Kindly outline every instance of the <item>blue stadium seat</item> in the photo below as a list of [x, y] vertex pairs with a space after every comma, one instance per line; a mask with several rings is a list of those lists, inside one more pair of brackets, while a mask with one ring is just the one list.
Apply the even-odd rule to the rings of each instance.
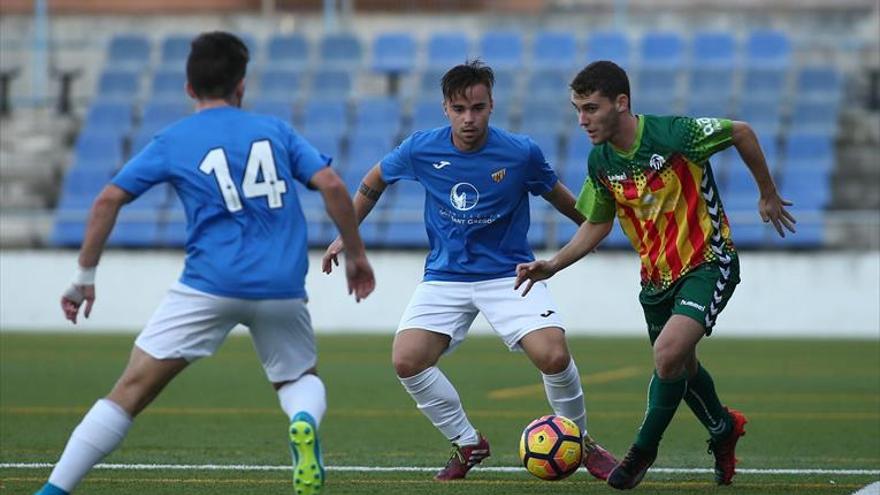
[[265, 71], [260, 75], [258, 88], [258, 93], [261, 97], [270, 98], [277, 100], [285, 100], [292, 104], [300, 96], [302, 89], [302, 73], [293, 70], [273, 68]]
[[438, 101], [442, 100], [441, 84], [442, 78], [446, 70], [440, 69], [428, 68], [416, 77], [417, 81], [417, 86], [415, 89], [415, 95], [419, 98], [433, 98]]
[[300, 135], [321, 153], [333, 159], [332, 164], [334, 170], [341, 165], [341, 147], [339, 137], [320, 132], [305, 132]]
[[465, 34], [457, 32], [441, 32], [433, 33], [429, 38], [427, 44], [427, 68], [434, 70], [439, 70], [441, 74], [452, 67], [465, 62], [469, 56], [470, 48], [470, 41]]
[[369, 97], [359, 100], [356, 104], [354, 110], [354, 131], [358, 133], [371, 132], [385, 136], [396, 136], [401, 130], [402, 110], [400, 101], [396, 98], [384, 97]]
[[794, 133], [812, 133], [833, 136], [837, 134], [840, 109], [840, 103], [835, 99], [808, 99], [804, 100], [798, 100], [793, 107], [790, 122], [789, 132]]
[[93, 103], [86, 114], [84, 128], [93, 131], [113, 131], [120, 134], [127, 133], [132, 124], [132, 118], [133, 114], [130, 100], [129, 102], [98, 101]]
[[154, 73], [152, 77], [151, 88], [151, 98], [155, 100], [186, 101], [190, 99], [185, 91], [186, 77], [185, 72], [179, 69], [168, 69], [166, 70], [160, 70]]
[[417, 100], [413, 103], [412, 116], [412, 132], [446, 126], [450, 123], [445, 116], [440, 102], [441, 97], [430, 97]]
[[742, 98], [739, 109], [735, 112], [737, 119], [749, 123], [758, 135], [779, 136], [782, 120], [781, 113], [781, 103], [779, 99], [775, 98]]
[[359, 68], [363, 63], [363, 49], [360, 41], [353, 33], [334, 33], [325, 35], [319, 42], [319, 59], [323, 67], [342, 69], [353, 71]]
[[522, 114], [520, 128], [520, 132], [526, 133], [537, 131], [551, 133], [559, 133], [570, 124], [573, 119], [568, 112], [564, 102], [547, 102], [539, 100], [526, 99], [521, 106]]
[[692, 40], [692, 61], [694, 67], [708, 67], [732, 70], [736, 64], [736, 42], [733, 36], [730, 32], [722, 31], [700, 31], [695, 34]]
[[789, 173], [789, 169], [801, 170], [806, 169], [817, 169], [829, 172], [833, 167], [835, 150], [832, 136], [827, 134], [803, 132], [792, 132], [787, 137], [784, 154], [786, 162], [786, 173]]
[[[388, 208], [386, 216], [386, 226], [384, 238], [385, 244], [389, 247], [406, 249], [427, 248], [429, 245], [423, 217], [423, 203], [416, 200], [416, 196], [396, 196], [394, 203]], [[411, 181], [400, 181], [391, 187], [395, 189], [408, 184], [421, 189], [421, 186]], [[399, 201], [405, 197], [404, 201]]]
[[346, 131], [348, 127], [348, 110], [346, 102], [338, 99], [309, 99], [304, 102], [302, 121], [300, 127], [306, 132], [310, 134], [323, 133], [340, 138]]
[[576, 196], [580, 192], [587, 177], [587, 156], [584, 156], [580, 162], [569, 162], [561, 173], [560, 179]]
[[353, 134], [349, 140], [347, 159], [347, 163], [344, 176], [347, 185], [352, 189], [356, 189], [364, 175], [392, 149], [392, 140], [390, 136], [383, 137], [368, 133], [366, 134]]
[[677, 70], [668, 70], [667, 68], [655, 66], [643, 66], [635, 71], [635, 92], [639, 100], [644, 99], [654, 100], [655, 99], [667, 99], [674, 107], [679, 95], [679, 86], [680, 72]]
[[97, 88], [97, 94], [103, 100], [119, 100], [129, 102], [138, 95], [140, 87], [140, 74], [135, 72], [127, 71], [110, 70], [102, 73], [99, 78]]
[[541, 31], [535, 35], [532, 45], [532, 61], [531, 66], [533, 70], [542, 71], [549, 70], [561, 72], [566, 76], [571, 76], [573, 71], [579, 69], [577, 40], [572, 32], [552, 31]]
[[310, 98], [336, 98], [345, 99], [350, 96], [352, 89], [352, 77], [350, 73], [344, 70], [334, 69], [319, 69], [312, 74], [310, 93]]
[[645, 68], [658, 69], [671, 72], [676, 72], [682, 69], [685, 65], [685, 51], [684, 42], [679, 34], [674, 32], [647, 32], [642, 37], [640, 43], [640, 67]]
[[748, 67], [745, 71], [742, 87], [741, 94], [748, 96], [741, 98], [744, 102], [748, 99], [758, 99], [763, 101], [775, 99], [781, 103], [787, 96], [788, 75], [787, 70], [781, 67], [760, 67], [754, 68]]
[[804, 67], [797, 73], [796, 80], [796, 95], [799, 100], [817, 100], [836, 103], [839, 102], [843, 92], [843, 79], [841, 74], [836, 68], [829, 66], [823, 66], [819, 67]]
[[727, 118], [731, 116], [729, 101], [725, 99], [722, 99], [709, 96], [705, 98], [701, 98], [691, 95], [686, 100], [686, 104], [685, 115], [693, 117], [712, 117]]
[[517, 98], [517, 71], [501, 68], [494, 71], [495, 82], [493, 88], [493, 99], [501, 101], [506, 100], [510, 101]]
[[786, 165], [783, 169], [780, 179], [781, 196], [793, 202], [796, 209], [801, 210], [822, 210], [830, 204], [831, 194], [830, 174], [828, 170], [819, 168], [790, 166]]
[[136, 209], [124, 207], [118, 215], [115, 227], [107, 241], [107, 245], [113, 247], [156, 247], [159, 243], [159, 222], [160, 212], [158, 208], [148, 208]]
[[512, 130], [512, 114], [511, 109], [513, 106], [508, 98], [504, 97], [500, 98], [493, 96], [493, 108], [490, 120], [490, 125], [496, 127], [508, 130]]
[[147, 128], [142, 126], [134, 132], [131, 138], [128, 157], [133, 157], [143, 149], [152, 139], [155, 135], [156, 129]]
[[627, 70], [631, 64], [631, 47], [630, 40], [624, 32], [618, 31], [596, 31], [590, 33], [587, 38], [587, 63], [602, 60], [609, 60], [614, 62]]
[[[757, 202], [756, 200], [751, 211], [743, 210], [737, 211], [731, 216], [729, 211], [730, 221], [730, 228], [731, 236], [736, 247], [750, 249], [766, 247], [769, 241], [769, 227], [762, 223], [755, 210]], [[747, 220], [749, 212], [753, 214], [754, 219]], [[744, 220], [738, 220], [741, 216]]]
[[285, 35], [274, 35], [269, 38], [267, 50], [268, 60], [273, 68], [298, 71], [302, 71], [308, 67], [310, 62], [309, 43], [305, 36], [299, 33], [294, 33]]
[[288, 123], [293, 124], [295, 117], [293, 103], [288, 99], [284, 97], [277, 97], [261, 95], [260, 97], [246, 100], [246, 108], [255, 113], [274, 116]]
[[140, 129], [145, 129], [151, 133], [155, 133], [168, 125], [188, 116], [193, 113], [192, 107], [175, 101], [157, 100], [147, 102], [144, 108], [141, 120]]
[[182, 70], [185, 68], [186, 60], [189, 54], [191, 46], [191, 42], [194, 37], [193, 35], [185, 35], [180, 34], [176, 35], [170, 35], [162, 41], [160, 51], [160, 66], [164, 69], [171, 69]]
[[528, 79], [525, 91], [527, 99], [552, 100], [568, 99], [570, 75], [558, 70], [550, 69], [545, 70], [538, 70], [531, 73]]
[[114, 36], [110, 41], [108, 48], [108, 52], [105, 67], [112, 69], [141, 69], [150, 65], [151, 48], [149, 40], [145, 36], [134, 34], [120, 34]]
[[479, 40], [479, 55], [484, 62], [495, 70], [510, 70], [521, 69], [523, 65], [523, 42], [521, 34], [517, 31], [486, 31]]
[[[573, 169], [581, 169], [586, 170], [588, 158], [593, 146], [588, 136], [582, 128], [574, 127], [567, 132], [566, 143], [565, 163], [562, 169], [566, 171]], [[580, 191], [581, 184], [565, 184], [576, 194]]]
[[62, 186], [59, 204], [59, 209], [63, 208], [82, 211], [86, 213], [99, 192], [106, 186], [112, 176], [112, 171], [105, 168], [91, 168], [75, 165], [66, 171]]
[[184, 247], [186, 240], [186, 225], [185, 218], [181, 217], [167, 218], [158, 226], [157, 246], [176, 248], [180, 248]]
[[632, 111], [637, 114], [658, 115], [670, 115], [676, 113], [676, 103], [673, 95], [658, 95], [650, 97], [638, 96], [632, 103]]
[[380, 33], [374, 40], [372, 49], [373, 55], [372, 70], [382, 73], [404, 74], [413, 70], [416, 62], [416, 42], [411, 34], [404, 32]]
[[123, 156], [123, 136], [111, 130], [104, 131], [93, 128], [85, 128], [79, 135], [74, 145], [74, 161], [76, 166], [109, 172], [114, 170], [121, 165]]
[[793, 234], [785, 230], [786, 238], [781, 238], [775, 230], [771, 231], [768, 237], [770, 246], [775, 248], [786, 249], [813, 249], [823, 247], [825, 234], [825, 223], [822, 210], [810, 211], [806, 211], [796, 204], [798, 222], [795, 228], [797, 232]]
[[785, 32], [773, 30], [756, 30], [749, 33], [746, 42], [746, 66], [750, 68], [759, 68], [779, 70], [785, 71], [791, 63], [792, 53], [791, 41]]
[[58, 211], [55, 216], [53, 227], [49, 242], [52, 247], [79, 247], [83, 239], [86, 226], [87, 210], [79, 214], [74, 214]]
[[530, 211], [530, 222], [527, 234], [527, 238], [529, 245], [532, 249], [543, 249], [548, 247], [548, 226], [552, 216], [552, 209], [547, 201], [540, 196], [534, 196], [529, 194], [528, 198]]

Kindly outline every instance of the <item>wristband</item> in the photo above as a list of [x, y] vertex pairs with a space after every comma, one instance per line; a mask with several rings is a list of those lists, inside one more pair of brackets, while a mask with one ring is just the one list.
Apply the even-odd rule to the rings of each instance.
[[72, 283], [77, 286], [91, 285], [95, 285], [96, 267], [91, 267], [87, 268], [79, 266], [74, 276]]

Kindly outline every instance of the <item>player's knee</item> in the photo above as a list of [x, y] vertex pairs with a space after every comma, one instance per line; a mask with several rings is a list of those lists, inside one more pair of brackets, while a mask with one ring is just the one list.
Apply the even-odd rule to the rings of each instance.
[[420, 373], [432, 365], [432, 364], [416, 356], [400, 354], [395, 353], [392, 357], [392, 362], [396, 373], [398, 377], [403, 378], [411, 377]]
[[685, 363], [681, 356], [672, 349], [668, 347], [655, 347], [654, 352], [654, 356], [655, 366], [658, 377], [665, 380], [677, 378], [685, 371]]
[[557, 374], [566, 370], [571, 362], [571, 355], [563, 348], [554, 348], [545, 353], [542, 357], [538, 367], [545, 374]]

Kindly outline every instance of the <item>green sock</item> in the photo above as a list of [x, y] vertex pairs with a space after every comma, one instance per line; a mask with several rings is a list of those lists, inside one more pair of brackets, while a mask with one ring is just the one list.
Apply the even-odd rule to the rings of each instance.
[[687, 390], [684, 397], [687, 404], [699, 420], [706, 428], [714, 439], [723, 438], [729, 434], [732, 426], [729, 413], [723, 407], [717, 395], [712, 377], [700, 364], [697, 373], [687, 380]]
[[650, 452], [656, 451], [663, 434], [673, 417], [681, 401], [687, 386], [686, 373], [676, 378], [668, 380], [660, 379], [655, 370], [649, 385], [648, 396], [648, 405], [645, 418], [637, 434], [635, 443], [640, 449]]

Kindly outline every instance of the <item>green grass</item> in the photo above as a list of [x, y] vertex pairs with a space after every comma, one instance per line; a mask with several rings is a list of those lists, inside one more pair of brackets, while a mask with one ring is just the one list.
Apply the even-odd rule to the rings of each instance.
[[[748, 433], [739, 446], [740, 468], [771, 468], [880, 469], [880, 343], [873, 341], [712, 339], [701, 344], [701, 358], [714, 377], [725, 403], [743, 410], [749, 418]], [[282, 465], [290, 463], [285, 436], [286, 422], [247, 337], [232, 337], [215, 357], [200, 361], [181, 375], [137, 421], [122, 447], [104, 461], [110, 463], [213, 464]], [[106, 394], [125, 364], [133, 336], [0, 334], [0, 463], [56, 461], [73, 427], [98, 396]], [[419, 412], [395, 378], [390, 362], [391, 335], [383, 336], [327, 336], [319, 338], [319, 370], [327, 385], [329, 409], [321, 429], [326, 463], [331, 466], [441, 466], [446, 460], [449, 445]], [[442, 367], [456, 386], [472, 421], [492, 442], [493, 454], [485, 466], [516, 466], [518, 433], [533, 418], [549, 412], [536, 371], [522, 354], [507, 352], [499, 339], [475, 336], [442, 361]], [[618, 455], [627, 449], [643, 416], [646, 384], [652, 365], [647, 339], [576, 338], [569, 341], [585, 381], [590, 433]], [[552, 484], [536, 480], [525, 473], [474, 472], [465, 483], [435, 484], [429, 472], [343, 472], [329, 471], [327, 494], [484, 494], [546, 493], [555, 495], [613, 492], [582, 471], [565, 481]], [[96, 470], [84, 481], [78, 494], [125, 494], [292, 493], [287, 471], [124, 471]], [[879, 478], [875, 475], [799, 475], [739, 474], [732, 487], [714, 487], [710, 474], [649, 474], [637, 493], [692, 494], [848, 494]], [[705, 448], [706, 433], [685, 406], [681, 408], [665, 437], [656, 467], [709, 468], [712, 461]], [[0, 469], [0, 494], [32, 493], [47, 477], [49, 469]]]

